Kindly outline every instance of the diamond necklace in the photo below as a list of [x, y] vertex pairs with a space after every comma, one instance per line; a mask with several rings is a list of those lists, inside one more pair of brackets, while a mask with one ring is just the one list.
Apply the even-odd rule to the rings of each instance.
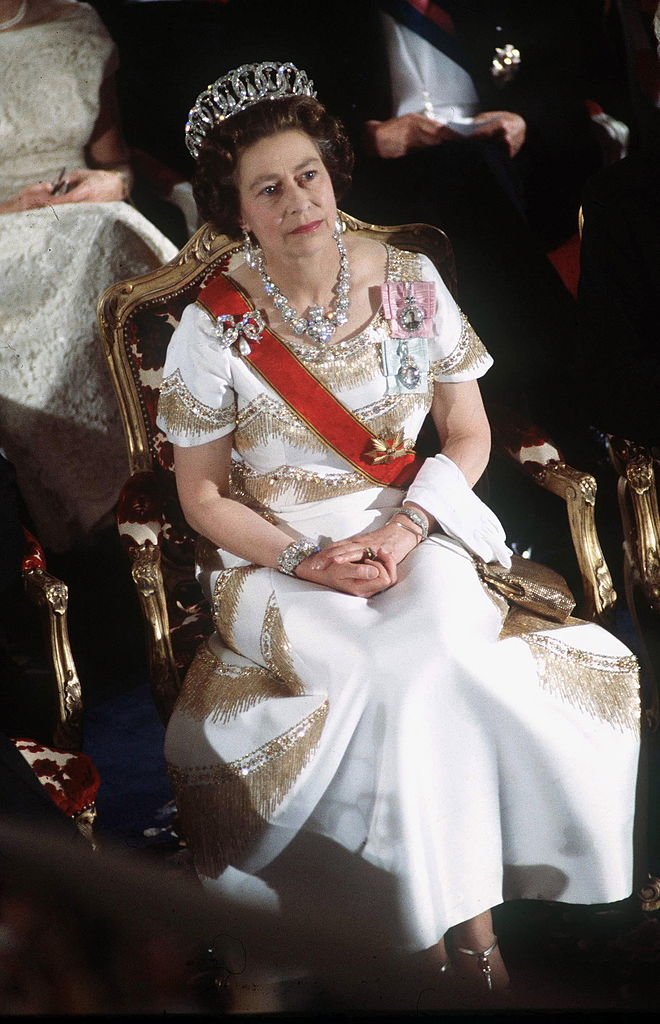
[[256, 254], [255, 265], [265, 292], [270, 298], [284, 321], [297, 336], [307, 335], [314, 343], [323, 345], [331, 341], [338, 327], [346, 323], [348, 319], [350, 283], [350, 271], [347, 253], [340, 234], [340, 228], [336, 228], [332, 236], [336, 243], [340, 261], [339, 271], [337, 280], [335, 309], [327, 312], [324, 306], [310, 305], [307, 316], [301, 316], [271, 279], [265, 269], [265, 260], [261, 250]]

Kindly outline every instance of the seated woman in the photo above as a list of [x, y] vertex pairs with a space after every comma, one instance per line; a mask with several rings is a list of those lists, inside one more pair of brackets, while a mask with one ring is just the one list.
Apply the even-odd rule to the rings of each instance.
[[[592, 623], [533, 622], [526, 635], [502, 634], [508, 606], [480, 583], [473, 556], [507, 566], [511, 557], [500, 522], [472, 491], [489, 458], [489, 428], [476, 380], [492, 363], [429, 259], [344, 232], [336, 203], [349, 185], [352, 156], [341, 126], [318, 102], [306, 75], [290, 65], [263, 64], [225, 75], [197, 100], [187, 126], [188, 146], [197, 160], [195, 191], [201, 215], [232, 238], [244, 233], [244, 252], [208, 279], [196, 303], [186, 308], [167, 351], [158, 421], [174, 445], [177, 486], [185, 516], [202, 537], [198, 572], [214, 603], [218, 631], [197, 654], [168, 725], [165, 748], [183, 825], [199, 874], [208, 889], [271, 905], [327, 929], [338, 916], [344, 934], [387, 935], [393, 951], [425, 951], [484, 991], [508, 984], [489, 909], [514, 896], [598, 904], [627, 897], [632, 888], [632, 830], [638, 749], [638, 683], [636, 661], [618, 640]], [[443, 450], [422, 462], [413, 453], [415, 438], [429, 409]]]
[[127, 154], [118, 125], [114, 96], [115, 48], [97, 15], [88, 5], [70, 0], [0, 0], [0, 62], [3, 84], [0, 96], [0, 267], [4, 310], [0, 323], [0, 443], [15, 466], [21, 491], [43, 544], [62, 551], [89, 532], [113, 506], [128, 470], [118, 409], [95, 330], [96, 302], [101, 292], [112, 282], [155, 268], [176, 254], [175, 246], [127, 202], [131, 181]]

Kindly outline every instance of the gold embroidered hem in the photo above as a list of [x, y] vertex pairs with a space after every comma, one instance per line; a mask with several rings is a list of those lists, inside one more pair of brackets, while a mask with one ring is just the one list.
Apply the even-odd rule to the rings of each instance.
[[308, 348], [287, 340], [287, 344], [301, 361], [327, 386], [336, 391], [353, 389], [376, 380], [382, 375], [382, 365], [380, 339], [380, 331], [385, 328], [386, 323], [380, 310], [367, 327], [357, 335], [344, 341], [329, 345], [324, 348]]
[[419, 281], [422, 277], [420, 256], [416, 253], [399, 249], [387, 244], [387, 271], [386, 278], [388, 282], [408, 282]]
[[196, 870], [208, 878], [216, 876], [244, 853], [249, 844], [266, 828], [267, 822], [313, 756], [320, 741], [328, 710], [328, 700], [290, 729], [243, 757], [227, 763], [190, 768], [167, 766], [170, 776], [183, 829], [193, 853]]
[[363, 422], [374, 434], [386, 437], [392, 437], [403, 428], [406, 420], [417, 410], [421, 410], [425, 413], [430, 410], [432, 398], [432, 390], [424, 394], [420, 393], [408, 394], [396, 394], [388, 395], [376, 402], [355, 410], [355, 416]]
[[195, 398], [182, 379], [180, 371], [178, 369], [161, 382], [158, 410], [159, 417], [173, 434], [187, 434], [191, 436], [200, 436], [234, 424], [236, 415], [235, 401], [229, 406], [218, 410], [206, 405]]
[[260, 643], [262, 656], [269, 670], [285, 683], [290, 695], [299, 695], [304, 693], [304, 688], [296, 674], [293, 665], [291, 647], [283, 625], [281, 615], [274, 591], [269, 598], [263, 622]]
[[267, 699], [274, 697], [284, 697], [289, 695], [282, 682], [265, 669], [255, 665], [239, 665], [223, 661], [216, 656], [205, 641], [198, 649], [186, 675], [176, 707], [194, 720], [202, 721], [208, 718], [212, 723], [227, 723], [244, 711]]
[[489, 354], [464, 313], [459, 310], [462, 324], [458, 342], [450, 354], [441, 360], [433, 361], [430, 368], [433, 379], [438, 380], [449, 374], [455, 374], [469, 370], [476, 370], [489, 361]]
[[236, 449], [241, 453], [262, 446], [266, 446], [274, 440], [278, 440], [293, 447], [307, 450], [311, 452], [325, 452], [329, 449], [308, 426], [291, 411], [285, 403], [273, 399], [265, 394], [260, 394], [238, 413], [234, 441]]
[[323, 474], [293, 466], [280, 466], [268, 473], [259, 474], [244, 463], [235, 462], [232, 466], [231, 475], [231, 486], [237, 495], [242, 494], [268, 508], [285, 494], [290, 494], [293, 500], [300, 502], [312, 502], [354, 493], [371, 488], [374, 485], [358, 472], [333, 472]]
[[216, 627], [225, 644], [235, 652], [236, 646], [233, 634], [233, 628], [243, 588], [247, 579], [258, 567], [253, 565], [222, 570], [217, 577], [213, 593], [213, 610]]
[[538, 633], [532, 633], [522, 637], [536, 661], [540, 684], [558, 697], [576, 706], [582, 711], [619, 729], [640, 732], [639, 664], [633, 654], [620, 657], [586, 651], [567, 644], [558, 638]]

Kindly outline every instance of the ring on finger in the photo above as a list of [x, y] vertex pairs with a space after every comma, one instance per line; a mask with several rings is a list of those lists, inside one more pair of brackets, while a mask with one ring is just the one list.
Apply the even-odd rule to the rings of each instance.
[[365, 547], [363, 550], [363, 558], [368, 559], [373, 561], [376, 560], [376, 555], [371, 547]]

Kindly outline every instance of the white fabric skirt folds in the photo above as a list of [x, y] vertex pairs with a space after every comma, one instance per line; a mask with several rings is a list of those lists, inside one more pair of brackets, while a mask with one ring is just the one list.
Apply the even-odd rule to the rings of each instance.
[[[639, 706], [636, 660], [619, 640], [598, 626], [573, 619], [563, 626], [511, 611], [481, 583], [464, 548], [444, 536], [433, 536], [403, 560], [397, 585], [367, 601], [267, 570], [225, 558], [223, 569], [207, 559], [200, 575], [213, 596], [218, 632], [197, 652], [166, 732], [166, 755], [185, 832], [201, 878], [210, 889], [285, 908], [327, 924], [334, 913], [348, 929], [352, 918], [390, 936], [394, 948], [413, 951], [430, 947], [452, 926], [510, 898], [548, 899], [572, 903], [605, 903], [628, 897], [632, 886], [632, 837], [638, 752]], [[304, 535], [341, 537], [386, 520], [401, 493], [385, 490], [370, 508], [357, 507], [364, 494], [298, 507], [288, 524]]]

